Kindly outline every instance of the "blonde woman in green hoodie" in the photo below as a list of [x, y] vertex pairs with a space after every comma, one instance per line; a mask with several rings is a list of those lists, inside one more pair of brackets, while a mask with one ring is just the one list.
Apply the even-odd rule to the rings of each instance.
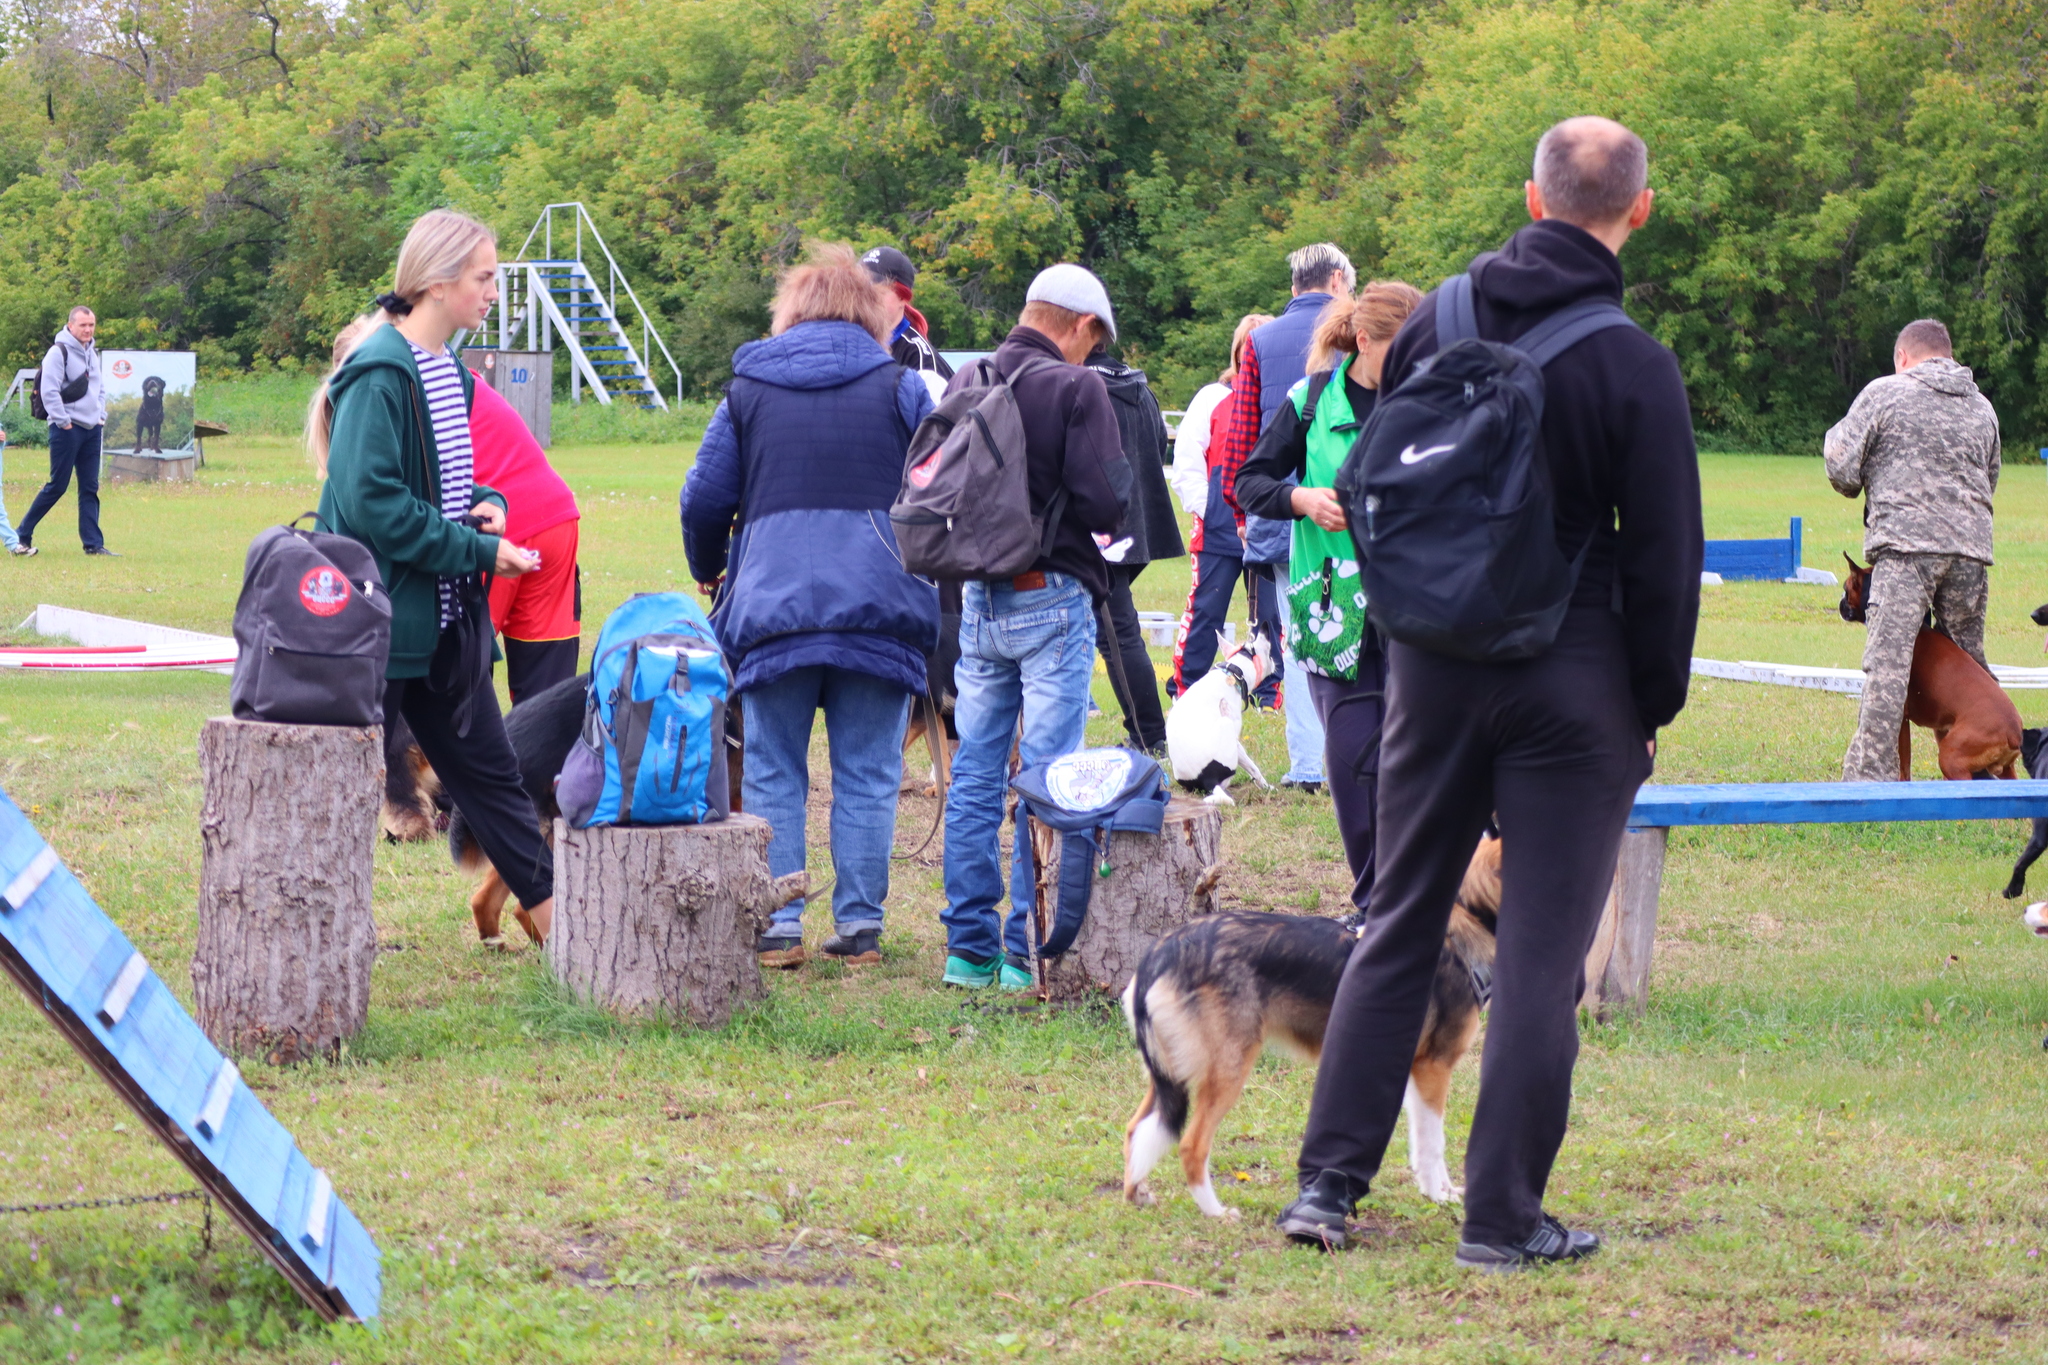
[[552, 921], [552, 862], [505, 731], [488, 669], [495, 649], [480, 575], [516, 576], [538, 568], [538, 556], [504, 538], [504, 499], [473, 479], [468, 416], [474, 380], [447, 348], [456, 331], [478, 329], [496, 298], [497, 254], [492, 229], [460, 214], [438, 209], [416, 220], [399, 251], [393, 288], [356, 330], [366, 331], [315, 397], [308, 439], [326, 477], [318, 513], [332, 531], [361, 541], [374, 554], [393, 612], [385, 713], [404, 717], [444, 787], [475, 830], [481, 846], [522, 906], [518, 916], [531, 937], [543, 941]]

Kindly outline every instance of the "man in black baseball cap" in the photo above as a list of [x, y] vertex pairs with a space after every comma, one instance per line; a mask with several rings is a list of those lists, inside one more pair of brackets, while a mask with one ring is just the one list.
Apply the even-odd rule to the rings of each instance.
[[942, 399], [953, 370], [931, 345], [927, 320], [913, 304], [914, 291], [917, 269], [908, 256], [896, 247], [884, 245], [872, 248], [863, 255], [862, 263], [876, 283], [890, 288], [903, 304], [904, 316], [890, 341], [891, 355], [899, 364], [922, 375], [936, 402]]

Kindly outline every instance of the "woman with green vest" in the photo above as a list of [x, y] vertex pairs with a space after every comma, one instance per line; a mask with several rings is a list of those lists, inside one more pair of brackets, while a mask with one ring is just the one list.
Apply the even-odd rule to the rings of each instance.
[[325, 478], [318, 514], [330, 530], [360, 541], [372, 551], [393, 612], [384, 709], [387, 721], [403, 716], [443, 786], [475, 831], [479, 844], [520, 903], [522, 924], [537, 941], [546, 937], [552, 917], [552, 862], [506, 732], [489, 672], [495, 647], [481, 575], [517, 576], [538, 568], [538, 555], [504, 538], [504, 499], [474, 480], [468, 421], [474, 378], [447, 350], [457, 331], [479, 329], [497, 296], [495, 235], [489, 227], [457, 213], [438, 209], [415, 221], [398, 253], [393, 288], [353, 330], [362, 337], [316, 393], [308, 425], [309, 443]]
[[1352, 298], [1333, 301], [1318, 318], [1305, 378], [1294, 386], [1237, 477], [1238, 501], [1249, 515], [1293, 520], [1288, 596], [1283, 614], [1288, 646], [1301, 667], [1325, 731], [1325, 768], [1354, 885], [1355, 918], [1367, 911], [1374, 873], [1378, 762], [1387, 671], [1383, 642], [1367, 621], [1357, 555], [1343, 508], [1332, 490], [1336, 475], [1373, 408], [1386, 350], [1423, 295], [1402, 281], [1373, 281]]

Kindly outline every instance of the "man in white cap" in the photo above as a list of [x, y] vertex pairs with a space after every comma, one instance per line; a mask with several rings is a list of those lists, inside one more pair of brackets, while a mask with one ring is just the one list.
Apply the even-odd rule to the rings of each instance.
[[[1031, 884], [1015, 859], [1011, 876], [1012, 913], [999, 934], [998, 906], [1004, 893], [998, 838], [1004, 815], [1011, 745], [1022, 717], [1021, 758], [1025, 768], [1082, 748], [1096, 645], [1096, 604], [1110, 595], [1109, 567], [1094, 536], [1120, 534], [1132, 484], [1115, 412], [1102, 377], [1081, 365], [1099, 343], [1116, 338], [1114, 315], [1102, 282], [1079, 265], [1063, 263], [1041, 272], [1030, 286], [1019, 322], [993, 355], [993, 365], [1012, 385], [1024, 426], [1030, 505], [1036, 515], [1060, 502], [1047, 551], [1026, 573], [1001, 581], [971, 581], [964, 585], [955, 717], [961, 741], [945, 811], [946, 983], [1021, 991], [1031, 986], [1024, 918], [1031, 904]], [[977, 366], [961, 372], [954, 384], [976, 382]]]

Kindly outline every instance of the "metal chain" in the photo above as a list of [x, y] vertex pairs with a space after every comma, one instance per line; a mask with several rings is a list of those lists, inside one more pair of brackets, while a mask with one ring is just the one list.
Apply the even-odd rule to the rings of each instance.
[[0, 1206], [0, 1215], [76, 1211], [93, 1209], [126, 1207], [157, 1203], [177, 1203], [187, 1199], [205, 1199], [207, 1204], [206, 1211], [210, 1227], [211, 1199], [205, 1190], [195, 1188], [190, 1190], [118, 1197], [97, 1200], [23, 1204]]

